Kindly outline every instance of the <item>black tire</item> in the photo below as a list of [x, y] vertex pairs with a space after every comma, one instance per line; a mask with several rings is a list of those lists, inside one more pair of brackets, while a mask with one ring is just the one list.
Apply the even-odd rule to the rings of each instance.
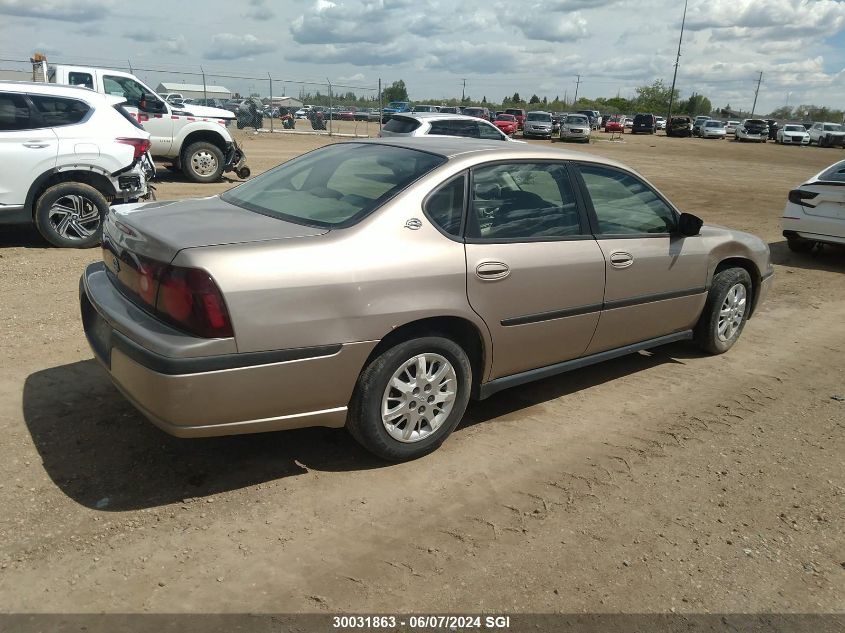
[[[101, 192], [89, 185], [75, 182], [65, 182], [54, 185], [43, 192], [36, 201], [34, 218], [37, 228], [43, 237], [54, 246], [66, 248], [89, 248], [101, 243], [103, 222], [108, 212], [109, 204]], [[64, 199], [63, 207], [75, 210], [63, 216], [52, 207]], [[64, 230], [62, 224], [63, 218], [70, 218]]]
[[199, 183], [209, 183], [219, 181], [224, 171], [224, 155], [222, 150], [214, 144], [207, 142], [196, 142], [184, 149], [181, 157], [182, 173], [191, 181]]
[[798, 236], [787, 237], [787, 245], [790, 250], [797, 253], [807, 253], [813, 250], [816, 245], [815, 241], [806, 239]]
[[[469, 400], [472, 381], [472, 369], [466, 353], [460, 345], [450, 339], [438, 336], [427, 336], [400, 343], [384, 351], [367, 366], [360, 375], [350, 404], [347, 425], [349, 432], [365, 449], [386, 460], [397, 462], [419, 458], [437, 449], [455, 428], [462, 418]], [[391, 377], [403, 364], [420, 354], [439, 354], [451, 364], [455, 372], [457, 386], [456, 397], [452, 409], [440, 426], [426, 437], [416, 442], [401, 442], [390, 435], [382, 421], [381, 410], [382, 400]]]
[[[719, 272], [715, 275], [701, 316], [694, 330], [694, 342], [701, 349], [712, 354], [720, 354], [729, 350], [739, 338], [746, 323], [751, 309], [753, 294], [753, 287], [750, 275], [747, 271], [741, 268], [729, 268]], [[730, 290], [739, 283], [745, 287], [744, 307], [740, 323], [725, 341], [720, 338], [718, 331], [720, 312]]]

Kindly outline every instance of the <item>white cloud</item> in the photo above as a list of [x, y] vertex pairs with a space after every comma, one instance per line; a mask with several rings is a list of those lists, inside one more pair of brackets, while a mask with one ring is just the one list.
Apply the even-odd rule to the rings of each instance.
[[101, 20], [109, 14], [114, 4], [113, 0], [46, 0], [42, 1], [14, 0], [0, 0], [0, 14], [22, 17], [64, 21], [82, 21]]
[[261, 39], [251, 34], [218, 33], [212, 37], [210, 46], [204, 55], [205, 59], [216, 60], [235, 60], [250, 57], [275, 50], [276, 46], [273, 42]]

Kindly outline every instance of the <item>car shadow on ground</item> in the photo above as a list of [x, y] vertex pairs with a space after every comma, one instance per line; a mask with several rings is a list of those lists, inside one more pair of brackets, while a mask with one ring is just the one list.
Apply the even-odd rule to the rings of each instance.
[[[195, 184], [201, 187], [203, 183], [194, 183], [185, 176], [181, 171], [173, 170], [161, 165], [157, 165], [155, 179], [150, 183], [154, 186], [163, 183], [172, 183]], [[227, 172], [223, 174], [218, 182], [213, 184], [239, 184], [244, 181], [236, 177], [234, 172]]]
[[[345, 430], [320, 428], [216, 438], [182, 439], [169, 436], [152, 425], [114, 388], [103, 369], [92, 359], [35, 372], [26, 378], [23, 393], [23, 416], [48, 475], [65, 494], [85, 507], [107, 511], [123, 511], [160, 506], [190, 498], [202, 497], [304, 473], [311, 469], [321, 471], [349, 471], [384, 467], [388, 465], [362, 449]], [[459, 429], [493, 420], [543, 402], [669, 362], [699, 356], [690, 346], [674, 344], [501, 392], [484, 402], [472, 402]]]
[[772, 263], [789, 267], [832, 272], [845, 272], [845, 247], [834, 245], [824, 245], [820, 248], [815, 249], [808, 253], [796, 253], [791, 251], [788, 246], [786, 240], [769, 243]]
[[51, 246], [41, 235], [37, 230], [34, 225], [11, 225], [0, 227], [0, 249], [13, 247], [34, 248], [51, 248]]

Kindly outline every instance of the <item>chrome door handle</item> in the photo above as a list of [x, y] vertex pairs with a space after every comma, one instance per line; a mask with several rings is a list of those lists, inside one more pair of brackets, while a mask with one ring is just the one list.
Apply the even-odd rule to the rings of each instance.
[[36, 141], [23, 142], [23, 146], [28, 148], [39, 149], [45, 148], [49, 146], [49, 143], [45, 143]]
[[487, 281], [502, 279], [506, 277], [510, 274], [510, 270], [506, 263], [499, 262], [482, 262], [476, 268], [476, 276], [481, 279]]
[[626, 268], [630, 266], [634, 263], [634, 258], [630, 253], [621, 251], [611, 252], [610, 259], [611, 266], [618, 268]]

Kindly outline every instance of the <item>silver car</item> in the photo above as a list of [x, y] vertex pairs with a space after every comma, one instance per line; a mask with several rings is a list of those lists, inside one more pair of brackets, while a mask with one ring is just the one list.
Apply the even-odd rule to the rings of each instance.
[[588, 117], [581, 115], [567, 115], [561, 123], [560, 132], [560, 140], [575, 140], [580, 142], [589, 143], [591, 132], [591, 126]]
[[523, 131], [523, 137], [530, 137], [551, 138], [553, 124], [551, 112], [533, 111], [527, 113], [524, 124]]
[[390, 461], [416, 458], [437, 448], [460, 422], [470, 398], [485, 398], [504, 389], [666, 343], [691, 339], [709, 353], [723, 353], [734, 344], [770, 286], [772, 270], [767, 244], [750, 234], [709, 226], [679, 210], [646, 180], [621, 164], [590, 155], [525, 144], [441, 137], [392, 139], [333, 144], [298, 157], [220, 195], [209, 198], [141, 204], [110, 211], [104, 230], [103, 261], [89, 265], [81, 278], [80, 297], [83, 324], [90, 346], [119, 389], [152, 421], [174, 436], [199, 437], [318, 426], [345, 427], [370, 451]]
[[512, 140], [492, 124], [482, 119], [464, 115], [420, 112], [395, 114], [383, 126], [379, 136], [384, 138], [393, 137], [428, 136], [457, 136], [490, 140], [508, 141]]

